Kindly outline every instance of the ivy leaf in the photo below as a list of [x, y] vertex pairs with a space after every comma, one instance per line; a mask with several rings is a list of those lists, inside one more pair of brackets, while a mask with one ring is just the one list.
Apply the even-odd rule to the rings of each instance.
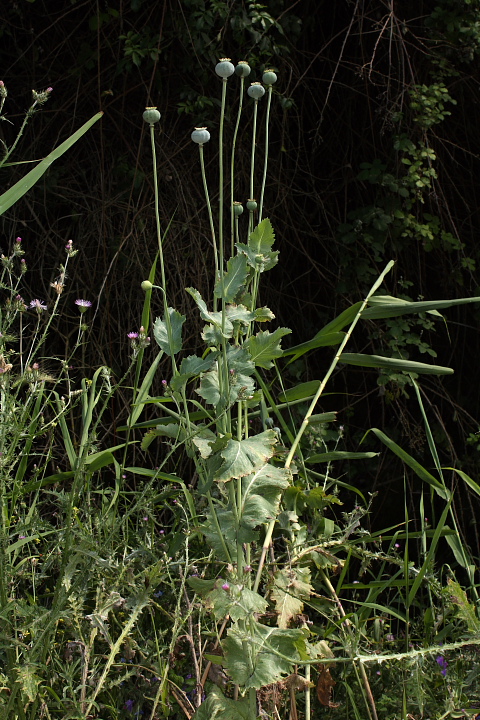
[[309, 600], [313, 588], [310, 582], [310, 572], [309, 568], [303, 567], [286, 568], [275, 573], [274, 578], [274, 585], [271, 592], [271, 598], [275, 602], [277, 617], [277, 625], [281, 628], [287, 628], [291, 619], [297, 615], [302, 613], [305, 600]]
[[170, 307], [167, 310], [170, 321], [172, 332], [172, 348], [170, 345], [165, 320], [158, 318], [154, 321], [153, 331], [154, 337], [157, 343], [166, 354], [171, 357], [177, 353], [182, 349], [182, 327], [187, 317], [182, 315], [177, 311]]
[[273, 455], [273, 449], [276, 442], [276, 433], [272, 430], [267, 430], [262, 433], [252, 437], [239, 441], [235, 439], [231, 439], [226, 447], [220, 454], [224, 461], [218, 471], [214, 479], [218, 482], [226, 482], [234, 478], [241, 478], [254, 472], [266, 463]]
[[[252, 620], [248, 624], [248, 629], [243, 630], [238, 622], [229, 629], [227, 637], [222, 644], [224, 649], [225, 666], [233, 682], [248, 688], [258, 689], [276, 682], [283, 676], [291, 673], [293, 664], [298, 662], [306, 655], [304, 635], [303, 630], [289, 629], [282, 629], [266, 626]], [[248, 660], [245, 654], [243, 642], [247, 644], [251, 655], [251, 662], [254, 668], [250, 668]]]
[[239, 254], [227, 261], [227, 271], [223, 277], [223, 292], [222, 289], [222, 282], [220, 278], [215, 285], [214, 292], [216, 297], [224, 299], [227, 304], [233, 302], [241, 287], [245, 284], [247, 276], [247, 257], [243, 254]]
[[248, 617], [252, 617], [254, 613], [262, 614], [266, 611], [268, 603], [261, 595], [247, 588], [243, 585], [231, 584], [228, 590], [223, 589], [224, 579], [218, 578], [214, 588], [205, 596], [205, 604], [207, 608], [212, 610], [217, 620], [221, 620], [228, 615], [234, 621], [245, 619]]
[[245, 698], [234, 700], [225, 697], [219, 688], [214, 687], [208, 695], [206, 699], [196, 711], [192, 717], [192, 720], [252, 720], [251, 715], [249, 699]]
[[283, 352], [280, 346], [280, 341], [283, 336], [291, 333], [291, 329], [279, 327], [272, 334], [268, 331], [261, 331], [254, 336], [250, 337], [244, 346], [248, 347], [252, 359], [255, 365], [268, 369], [273, 366], [272, 360], [281, 357]]
[[276, 467], [270, 464], [265, 464], [253, 473], [242, 479], [242, 504], [240, 510], [241, 523], [247, 527], [254, 528], [271, 520], [277, 515], [281, 492], [289, 486], [291, 479], [291, 473], [288, 469]]

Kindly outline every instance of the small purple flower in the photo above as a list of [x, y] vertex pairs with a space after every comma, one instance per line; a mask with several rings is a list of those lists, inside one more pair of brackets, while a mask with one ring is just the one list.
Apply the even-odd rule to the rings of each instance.
[[21, 237], [17, 237], [15, 241], [18, 245], [19, 244], [22, 242], [22, 238]]
[[226, 591], [229, 591], [230, 587], [228, 583], [225, 583], [222, 585], [222, 589]]
[[92, 306], [92, 302], [88, 300], [81, 299], [77, 299], [76, 301], [75, 299], [75, 303], [78, 307], [81, 314], [82, 313], [86, 312], [86, 310]]
[[139, 335], [139, 333], [135, 332], [129, 332], [127, 336], [130, 340], [138, 339]]
[[392, 642], [396, 639], [395, 638], [393, 634], [389, 633], [385, 636], [387, 641]]
[[435, 658], [437, 663], [440, 667], [442, 676], [445, 677], [447, 673], [448, 663], [446, 659], [442, 656], [439, 656]]
[[27, 537], [24, 535], [19, 535], [18, 538], [20, 539], [24, 539]]
[[31, 309], [35, 309], [39, 315], [43, 310], [47, 310], [47, 306], [38, 299], [35, 299], [30, 302], [29, 306]]
[[133, 712], [134, 702], [133, 700], [127, 700], [124, 705], [124, 709], [128, 711], [129, 712]]

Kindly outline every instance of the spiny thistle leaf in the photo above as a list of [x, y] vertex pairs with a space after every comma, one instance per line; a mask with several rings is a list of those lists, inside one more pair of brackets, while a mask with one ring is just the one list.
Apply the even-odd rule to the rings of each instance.
[[160, 318], [156, 318], [153, 328], [153, 332], [156, 342], [165, 353], [171, 357], [179, 352], [182, 348], [182, 327], [187, 317], [183, 315], [169, 306], [168, 311], [172, 333], [171, 344], [168, 335], [166, 322]]
[[291, 329], [279, 327], [272, 334], [268, 331], [260, 331], [254, 336], [250, 337], [244, 345], [248, 347], [252, 359], [255, 365], [268, 369], [273, 366], [272, 360], [276, 359], [282, 356], [283, 352], [280, 346], [280, 341], [283, 336], [291, 333]]

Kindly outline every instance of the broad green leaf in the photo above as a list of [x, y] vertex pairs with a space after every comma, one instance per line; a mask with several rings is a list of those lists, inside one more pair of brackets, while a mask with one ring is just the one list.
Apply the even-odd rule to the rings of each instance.
[[273, 313], [270, 309], [265, 307], [255, 309], [255, 318], [256, 322], [264, 322], [269, 321], [275, 319], [275, 315]]
[[448, 500], [450, 495], [447, 489], [429, 472], [417, 461], [410, 455], [387, 436], [380, 430], [376, 428], [372, 428], [371, 431], [393, 452], [423, 480], [433, 487], [437, 493], [445, 500]]
[[341, 332], [337, 332], [335, 333], [331, 333], [321, 334], [308, 341], [295, 346], [288, 349], [283, 352], [283, 356], [294, 356], [291, 362], [292, 362], [306, 353], [319, 347], [338, 345], [344, 340], [345, 333]]
[[228, 370], [239, 374], [248, 376], [253, 374], [255, 370], [255, 365], [250, 356], [250, 354], [243, 346], [235, 346], [229, 345], [227, 349], [227, 362]]
[[283, 352], [280, 346], [280, 339], [286, 335], [291, 333], [291, 329], [279, 327], [272, 334], [268, 331], [261, 331], [248, 339], [244, 346], [248, 347], [252, 359], [255, 365], [268, 369], [273, 366], [272, 360], [276, 359], [282, 356]]
[[291, 481], [291, 472], [287, 469], [274, 466], [267, 463], [253, 473], [242, 478], [242, 501], [239, 511], [240, 523], [246, 527], [255, 528], [274, 519], [278, 513], [281, 491], [286, 489]]
[[347, 460], [370, 459], [379, 455], [379, 453], [373, 452], [358, 452], [336, 451], [335, 451], [312, 455], [305, 459], [305, 463], [317, 463], [328, 462], [338, 460]]
[[[222, 327], [222, 312], [209, 312], [207, 308], [206, 304], [200, 294], [196, 289], [190, 287], [185, 289], [194, 299], [200, 311], [201, 318], [207, 322], [212, 324], [217, 330], [221, 331]], [[228, 338], [232, 336], [233, 332], [233, 324], [227, 319], [225, 319], [224, 330], [224, 337]]]
[[216, 482], [226, 482], [232, 479], [246, 476], [254, 472], [265, 464], [273, 455], [277, 438], [274, 430], [268, 430], [262, 433], [240, 441], [235, 439], [231, 439], [225, 449], [220, 454], [223, 460], [222, 464], [214, 478]]
[[226, 316], [231, 323], [237, 322], [243, 325], [247, 325], [255, 319], [255, 313], [248, 310], [245, 306], [240, 304], [241, 305], [226, 305]]
[[237, 549], [237, 545], [242, 545], [256, 541], [258, 538], [258, 533], [249, 529], [244, 526], [240, 526], [237, 533], [235, 522], [235, 517], [233, 512], [227, 509], [216, 507], [214, 516], [210, 509], [206, 515], [206, 521], [200, 528], [204, 535], [208, 544], [215, 552], [217, 559], [223, 562], [227, 562], [231, 563], [236, 557]]
[[236, 246], [239, 252], [245, 255], [250, 266], [262, 272], [271, 269], [278, 261], [278, 251], [272, 251], [275, 238], [273, 228], [269, 219], [265, 219], [260, 223], [250, 235], [247, 246], [238, 242]]
[[173, 308], [169, 307], [167, 310], [170, 322], [172, 335], [171, 341], [173, 345], [170, 345], [165, 319], [157, 318], [154, 323], [153, 328], [153, 332], [156, 342], [165, 353], [171, 357], [178, 353], [182, 348], [182, 327], [187, 317], [181, 314]]
[[224, 696], [219, 688], [213, 687], [205, 700], [196, 711], [192, 717], [192, 720], [253, 720], [250, 708], [250, 703], [248, 698], [242, 698], [237, 700], [229, 699]]
[[406, 314], [428, 312], [441, 317], [437, 311], [454, 306], [471, 303], [480, 303], [480, 297], [445, 300], [409, 302], [388, 296], [372, 296], [369, 300], [370, 307], [366, 308], [362, 315], [362, 319], [381, 319], [395, 317]]
[[7, 210], [32, 188], [35, 183], [39, 180], [55, 160], [62, 156], [67, 150], [89, 130], [91, 126], [103, 116], [103, 112], [99, 112], [54, 150], [25, 176], [0, 196], [0, 216]]
[[287, 389], [284, 393], [280, 393], [279, 398], [279, 402], [291, 402], [306, 399], [314, 396], [320, 385], [321, 380], [314, 380], [296, 385], [292, 388]]
[[228, 395], [227, 399], [221, 392], [218, 373], [216, 370], [212, 370], [202, 376], [199, 388], [195, 392], [203, 398], [208, 403], [215, 406], [219, 412], [228, 405], [233, 405], [237, 400], [241, 396], [245, 398], [253, 394], [255, 388], [254, 381], [250, 377], [238, 373], [229, 376]]
[[199, 451], [202, 458], [207, 459], [211, 455], [212, 451], [212, 445], [215, 441], [217, 437], [215, 433], [208, 428], [202, 428], [193, 438], [192, 436], [192, 441]]
[[165, 424], [159, 424], [154, 428], [150, 429], [144, 436], [141, 443], [141, 449], [146, 451], [156, 437], [167, 437], [172, 439], [179, 443], [183, 442], [185, 440], [186, 434], [185, 430], [176, 423], [167, 423]]
[[[255, 621], [250, 621], [243, 630], [239, 622], [229, 628], [227, 637], [222, 644], [225, 656], [225, 666], [233, 682], [246, 688], [259, 688], [279, 681], [283, 676], [291, 673], [293, 664], [301, 661], [303, 655], [306, 655], [303, 630], [283, 629], [263, 625]], [[244, 642], [248, 647], [253, 668], [251, 668], [244, 649]], [[304, 651], [301, 656], [299, 648]]]
[[180, 368], [180, 372], [171, 379], [170, 384], [172, 390], [179, 391], [190, 379], [199, 375], [209, 370], [215, 361], [215, 355], [211, 352], [206, 358], [202, 358], [195, 356], [190, 356], [183, 359]]
[[223, 289], [221, 277], [219, 278], [215, 286], [214, 292], [216, 297], [224, 299], [226, 303], [232, 303], [237, 295], [241, 287], [245, 284], [247, 276], [247, 259], [244, 254], [240, 254], [231, 258], [227, 263], [227, 270], [223, 277]]
[[310, 570], [306, 567], [287, 567], [276, 572], [273, 579], [273, 585], [271, 593], [271, 598], [275, 604], [275, 608], [277, 615], [277, 625], [281, 628], [287, 628], [292, 618], [302, 613], [304, 605], [304, 601], [309, 600], [313, 588], [310, 582]]
[[206, 595], [209, 592], [216, 586], [217, 580], [213, 579], [206, 580], [195, 576], [191, 576], [187, 578], [187, 582], [194, 592], [202, 597]]
[[340, 357], [340, 362], [351, 365], [357, 366], [377, 368], [422, 374], [443, 375], [453, 374], [453, 369], [446, 367], [432, 365], [408, 360], [356, 353], [342, 353]]
[[213, 589], [205, 596], [205, 605], [207, 609], [212, 610], [217, 620], [221, 620], [229, 615], [232, 621], [236, 621], [252, 617], [254, 613], [264, 614], [267, 608], [268, 603], [261, 595], [248, 589], [244, 585], [230, 584], [228, 590], [223, 589], [224, 579], [218, 578]]

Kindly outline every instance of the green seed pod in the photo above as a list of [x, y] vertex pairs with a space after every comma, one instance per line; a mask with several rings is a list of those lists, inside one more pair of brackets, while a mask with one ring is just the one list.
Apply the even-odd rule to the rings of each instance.
[[141, 287], [145, 292], [152, 289], [153, 287], [152, 283], [150, 281], [146, 280], [141, 283]]
[[160, 120], [161, 116], [160, 112], [158, 111], [156, 107], [147, 107], [144, 112], [142, 117], [144, 121], [152, 125]]
[[246, 77], [250, 75], [251, 69], [247, 61], [239, 61], [239, 62], [235, 68], [235, 72], [237, 76], [242, 77]]
[[257, 100], [262, 97], [265, 93], [265, 88], [258, 82], [256, 82], [251, 84], [247, 91], [248, 95], [253, 98]]
[[262, 78], [262, 82], [266, 85], [272, 85], [277, 82], [277, 77], [276, 73], [272, 70], [271, 69], [267, 69], [263, 74]]
[[191, 134], [191, 138], [196, 144], [202, 145], [210, 140], [210, 134], [206, 127], [202, 127], [200, 128], [195, 128]]
[[230, 58], [222, 58], [216, 66], [215, 69], [216, 74], [225, 79], [231, 76], [235, 71], [235, 66], [231, 63]]
[[257, 209], [257, 202], [253, 199], [248, 199], [246, 204], [247, 208], [249, 211], [253, 211]]
[[240, 202], [234, 201], [233, 205], [233, 209], [234, 215], [238, 217], [242, 214], [244, 210], [243, 206]]

